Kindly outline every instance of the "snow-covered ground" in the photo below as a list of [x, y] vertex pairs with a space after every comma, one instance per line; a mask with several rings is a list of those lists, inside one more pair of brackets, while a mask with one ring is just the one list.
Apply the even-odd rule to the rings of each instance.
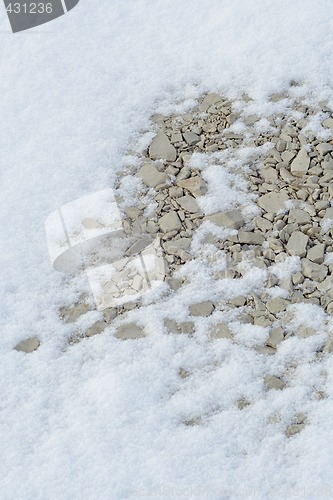
[[[44, 231], [45, 218], [56, 208], [76, 198], [111, 186], [126, 160], [126, 153], [145, 132], [154, 130], [150, 118], [153, 113], [186, 110], [206, 91], [219, 92], [232, 98], [246, 92], [254, 98], [257, 113], [268, 111], [267, 96], [288, 88], [292, 79], [301, 83], [298, 92], [316, 101], [327, 99], [333, 106], [333, 4], [327, 0], [212, 0], [205, 2], [194, 0], [102, 0], [95, 2], [82, 1], [68, 14], [37, 29], [12, 35], [3, 5], [1, 12], [0, 92], [1, 226], [1, 344], [0, 499], [111, 499], [160, 497], [165, 498], [282, 497], [296, 495], [302, 498], [333, 498], [332, 460], [333, 364], [329, 358], [320, 368], [308, 362], [291, 390], [274, 397], [263, 392], [262, 375], [270, 362], [282, 371], [282, 361], [255, 358], [253, 353], [236, 345], [222, 343], [208, 344], [187, 337], [163, 335], [160, 318], [163, 312], [163, 304], [146, 318], [147, 339], [121, 342], [108, 332], [68, 348], [69, 326], [62, 323], [57, 313], [62, 304], [75, 299], [76, 290], [51, 268]], [[299, 405], [311, 414], [311, 422], [300, 435], [288, 440], [282, 431], [266, 422], [281, 407], [290, 408]], [[12, 349], [18, 342], [30, 336], [39, 336], [42, 347], [27, 356]], [[308, 398], [310, 391], [319, 384], [323, 367], [328, 373], [326, 391], [330, 397], [317, 403]], [[234, 403], [244, 390], [255, 402], [246, 415], [234, 409]], [[185, 427], [180, 421], [212, 410], [213, 415], [204, 426]], [[182, 365], [196, 371], [190, 380], [180, 385], [178, 371]], [[307, 350], [286, 353], [286, 358], [306, 360]], [[215, 400], [221, 403], [214, 417]], [[203, 287], [202, 299], [208, 298]], [[222, 360], [221, 368], [212, 370]]]

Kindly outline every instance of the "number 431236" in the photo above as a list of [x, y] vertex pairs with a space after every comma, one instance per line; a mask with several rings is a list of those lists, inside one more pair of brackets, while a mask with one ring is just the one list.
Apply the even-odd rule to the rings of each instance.
[[52, 13], [52, 4], [50, 3], [45, 4], [43, 3], [22, 3], [24, 4], [16, 3], [10, 3], [7, 7], [6, 9], [8, 13], [13, 14], [11, 13], [18, 14], [37, 14]]

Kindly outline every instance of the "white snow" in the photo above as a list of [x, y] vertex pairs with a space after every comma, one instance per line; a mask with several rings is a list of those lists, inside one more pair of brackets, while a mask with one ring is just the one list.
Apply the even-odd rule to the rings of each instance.
[[[327, 0], [209, 0], [134, 0], [87, 2], [82, 0], [70, 13], [34, 30], [13, 35], [1, 3], [0, 37], [1, 41], [0, 64], [1, 251], [0, 258], [1, 341], [0, 346], [1, 425], [0, 497], [6, 499], [47, 499], [204, 498], [285, 498], [292, 495], [312, 499], [333, 496], [332, 456], [333, 382], [333, 358], [315, 362], [316, 338], [286, 340], [276, 356], [261, 356], [248, 347], [249, 340], [241, 329], [234, 344], [228, 340], [207, 341], [207, 329], [213, 318], [197, 318], [194, 338], [165, 334], [163, 317], [187, 319], [187, 304], [224, 295], [225, 283], [214, 285], [206, 266], [195, 268], [189, 262], [181, 272], [190, 274], [194, 281], [173, 297], [157, 301], [129, 314], [129, 318], [145, 327], [147, 339], [122, 342], [114, 337], [117, 321], [105, 333], [68, 348], [67, 339], [79, 327], [62, 323], [58, 315], [59, 306], [73, 303], [88, 285], [85, 276], [73, 280], [54, 272], [49, 259], [44, 229], [45, 217], [65, 203], [112, 186], [118, 172], [131, 161], [125, 152], [147, 147], [153, 135], [152, 113], [186, 112], [205, 91], [219, 92], [237, 100], [244, 92], [255, 98], [247, 113], [263, 116], [257, 130], [268, 125], [263, 117], [292, 108], [291, 99], [268, 104], [268, 95], [286, 90], [293, 79], [302, 85], [292, 87], [292, 94], [314, 102], [326, 99], [333, 105], [333, 3]], [[282, 375], [293, 361], [293, 384], [280, 393], [264, 389], [263, 375]], [[307, 412], [309, 423], [302, 433], [287, 440], [283, 431], [300, 411]], [[42, 347], [29, 356], [12, 350], [16, 343], [30, 336], [39, 336]], [[205, 208], [221, 209], [216, 187], [212, 183], [212, 197]], [[260, 288], [263, 276], [244, 277], [243, 290], [254, 282]], [[203, 425], [185, 426], [182, 421], [208, 416]], [[131, 205], [135, 203], [136, 179], [127, 187]], [[253, 403], [240, 412], [235, 404], [243, 396]], [[252, 339], [260, 343], [265, 337], [265, 329], [258, 329]], [[329, 399], [317, 400], [314, 393], [324, 387]], [[81, 321], [91, 324], [101, 316], [96, 311]], [[178, 375], [180, 367], [194, 374], [183, 381]], [[229, 182], [228, 174], [221, 171], [215, 182]], [[214, 181], [209, 165], [204, 172], [208, 181]], [[313, 127], [321, 128], [314, 118]]]

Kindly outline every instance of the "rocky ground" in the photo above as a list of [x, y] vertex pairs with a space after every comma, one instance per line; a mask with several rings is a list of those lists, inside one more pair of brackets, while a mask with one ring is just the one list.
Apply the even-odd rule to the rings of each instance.
[[[118, 203], [123, 212], [125, 232], [129, 235], [136, 233], [160, 237], [166, 264], [166, 296], [175, 295], [191, 278], [180, 270], [191, 262], [205, 262], [218, 285], [212, 295], [215, 299], [189, 304], [187, 320], [164, 317], [165, 334], [194, 335], [197, 318], [209, 318], [216, 310], [224, 313], [223, 320], [213, 321], [208, 333], [211, 339], [228, 339], [236, 342], [238, 325], [248, 325], [249, 331], [258, 326], [267, 330], [265, 343], [249, 345], [260, 354], [274, 356], [283, 342], [293, 336], [303, 339], [318, 335], [317, 359], [330, 354], [333, 348], [331, 337], [333, 306], [333, 209], [331, 202], [333, 191], [333, 117], [324, 102], [316, 106], [294, 100], [289, 113], [279, 112], [279, 103], [289, 96], [271, 96], [278, 112], [260, 117], [251, 114], [251, 100], [246, 97], [241, 101], [232, 102], [216, 94], [205, 95], [198, 106], [184, 114], [167, 116], [157, 115], [153, 117], [156, 133], [148, 148], [130, 154], [127, 169], [123, 171], [115, 188]], [[104, 311], [104, 317], [84, 332], [78, 332], [69, 340], [72, 345], [82, 338], [98, 334], [117, 319], [116, 336], [120, 339], [134, 339], [146, 336], [143, 326], [127, 318], [128, 313], [141, 307], [141, 301], [135, 301]], [[218, 187], [201, 166], [202, 157], [206, 162], [225, 163], [224, 167], [229, 169], [230, 188], [239, 193], [227, 208], [215, 211], [208, 195]], [[76, 320], [94, 307], [83, 293], [78, 304], [59, 310], [63, 321], [75, 324]], [[289, 378], [272, 374], [265, 377], [267, 389], [284, 390]], [[285, 434], [290, 436], [302, 430], [306, 422], [306, 415], [300, 413]], [[29, 339], [16, 346], [17, 350], [31, 352], [39, 347], [38, 339]], [[130, 203], [124, 193], [134, 177], [135, 196]], [[239, 407], [244, 409], [249, 402], [240, 399]], [[195, 237], [201, 229], [199, 244], [195, 245]], [[224, 185], [221, 191], [222, 198], [229, 187]], [[189, 374], [184, 369], [180, 376], [185, 379]], [[318, 398], [325, 397], [324, 391], [318, 391]]]

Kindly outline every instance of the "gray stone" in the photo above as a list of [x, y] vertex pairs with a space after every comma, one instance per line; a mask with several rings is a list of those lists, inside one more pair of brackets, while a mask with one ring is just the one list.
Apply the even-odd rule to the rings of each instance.
[[180, 331], [179, 327], [176, 321], [172, 319], [166, 318], [164, 320], [164, 324], [167, 330], [172, 333], [179, 333]]
[[262, 217], [257, 217], [254, 221], [256, 225], [260, 230], [264, 232], [272, 230], [273, 224], [269, 221], [266, 219]]
[[180, 333], [185, 334], [191, 335], [194, 333], [195, 327], [194, 323], [190, 321], [185, 321], [187, 322], [183, 322], [179, 323], [179, 325]]
[[162, 132], [158, 132], [151, 144], [149, 150], [149, 156], [154, 160], [160, 159], [164, 159], [172, 162], [176, 160], [177, 154], [175, 147], [171, 144], [166, 134]]
[[187, 195], [177, 198], [177, 202], [181, 207], [184, 210], [191, 213], [196, 213], [200, 210], [198, 205], [196, 201], [192, 196]]
[[108, 308], [110, 309], [105, 309], [103, 312], [103, 314], [105, 322], [110, 323], [117, 317], [117, 310], [114, 308]]
[[302, 326], [297, 329], [296, 335], [301, 338], [307, 338], [316, 335], [316, 330], [311, 327], [303, 326]]
[[241, 307], [244, 306], [246, 301], [246, 297], [242, 296], [237, 296], [229, 300], [229, 302], [232, 306], [233, 305], [237, 307]]
[[325, 244], [319, 243], [314, 246], [308, 250], [307, 254], [307, 258], [313, 262], [317, 263], [318, 264], [322, 264], [324, 260], [324, 258]]
[[208, 220], [221, 227], [226, 227], [232, 229], [238, 229], [244, 225], [244, 220], [239, 210], [234, 209], [228, 211], [220, 212], [210, 215], [204, 217], [204, 220]]
[[274, 298], [267, 302], [266, 306], [269, 312], [273, 313], [271, 314], [276, 314], [285, 310], [289, 303], [287, 300], [280, 298]]
[[117, 328], [117, 332], [115, 336], [119, 339], [123, 340], [132, 339], [137, 339], [144, 338], [145, 334], [142, 328], [136, 324], [134, 323], [129, 323], [121, 325]]
[[86, 331], [84, 335], [87, 337], [91, 337], [102, 333], [107, 326], [107, 323], [103, 321], [99, 321], [97, 322], [89, 328]]
[[317, 145], [316, 148], [320, 155], [323, 156], [332, 151], [333, 151], [333, 145], [328, 143], [321, 143]]
[[279, 192], [274, 192], [268, 193], [258, 198], [258, 205], [263, 209], [269, 214], [275, 214], [281, 210], [285, 210], [285, 204], [289, 199], [288, 195], [284, 190]]
[[309, 213], [308, 213], [304, 210], [295, 208], [290, 210], [288, 218], [288, 223], [294, 223], [303, 224], [310, 223], [311, 221], [311, 217]]
[[278, 390], [283, 390], [285, 387], [285, 383], [279, 378], [275, 376], [271, 375], [267, 375], [266, 377], [265, 375], [264, 381], [266, 386], [269, 390], [273, 389]]
[[310, 278], [316, 281], [321, 282], [324, 280], [327, 275], [328, 271], [327, 267], [325, 265], [312, 262], [308, 259], [305, 258], [301, 260], [302, 268], [302, 272], [305, 277]]
[[266, 343], [267, 345], [268, 346], [273, 348], [276, 349], [279, 344], [284, 340], [284, 331], [282, 327], [275, 327], [270, 330], [269, 337]]
[[196, 134], [190, 131], [183, 133], [183, 135], [184, 139], [189, 146], [192, 146], [196, 144], [200, 141], [200, 137]]
[[286, 246], [287, 251], [289, 255], [294, 255], [302, 257], [305, 257], [306, 253], [306, 248], [309, 240], [308, 236], [299, 231], [295, 231], [290, 237]]
[[265, 182], [270, 183], [276, 183], [278, 178], [278, 174], [276, 169], [272, 167], [263, 167], [260, 171], [261, 176], [264, 178]]
[[226, 339], [232, 339], [233, 337], [232, 332], [229, 326], [225, 323], [218, 323], [212, 327], [211, 333], [211, 337], [215, 339], [225, 338]]
[[176, 212], [175, 211], [171, 211], [166, 214], [159, 219], [159, 225], [161, 229], [164, 233], [167, 233], [173, 231], [178, 231], [181, 229], [182, 225], [180, 220]]
[[132, 220], [136, 220], [141, 214], [141, 210], [135, 207], [126, 207], [124, 210], [125, 216]]
[[305, 428], [306, 424], [292, 424], [287, 427], [285, 433], [286, 437], [291, 437], [296, 434], [300, 432]]
[[294, 159], [291, 164], [291, 174], [297, 177], [300, 177], [306, 174], [309, 168], [310, 164], [310, 159], [305, 148], [302, 148]]
[[137, 175], [138, 177], [142, 178], [143, 182], [149, 187], [156, 187], [156, 186], [165, 184], [168, 180], [168, 175], [164, 173], [159, 171], [153, 164], [147, 163], [145, 164], [144, 164], [140, 170]]
[[239, 231], [238, 235], [238, 239], [239, 243], [243, 244], [254, 245], [261, 245], [265, 240], [265, 238], [261, 233], [257, 232]]
[[190, 178], [185, 178], [178, 180], [178, 176], [177, 179], [177, 185], [187, 190], [195, 197], [199, 197], [207, 193], [207, 185], [205, 181], [200, 177], [199, 176], [195, 176]]
[[37, 337], [32, 337], [18, 343], [15, 347], [15, 350], [21, 352], [27, 353], [31, 353], [37, 350], [40, 345], [40, 343]]
[[269, 346], [265, 345], [263, 346], [258, 346], [254, 349], [256, 350], [258, 354], [269, 355], [273, 355], [276, 353], [276, 349], [273, 348]]
[[164, 247], [165, 251], [169, 254], [179, 255], [180, 251], [183, 250], [187, 250], [190, 246], [191, 242], [191, 238], [180, 238], [176, 240], [165, 241]]
[[211, 94], [206, 95], [199, 107], [200, 110], [202, 111], [206, 111], [213, 105], [217, 103], [222, 101], [221, 97], [218, 95], [214, 93], [209, 93]]
[[323, 126], [332, 130], [333, 130], [333, 119], [331, 118], [327, 118], [327, 119], [323, 121]]
[[203, 302], [195, 304], [190, 305], [189, 310], [191, 316], [201, 316], [206, 317], [210, 315], [213, 311], [214, 310], [214, 306], [212, 302], [210, 301], [203, 301]]

